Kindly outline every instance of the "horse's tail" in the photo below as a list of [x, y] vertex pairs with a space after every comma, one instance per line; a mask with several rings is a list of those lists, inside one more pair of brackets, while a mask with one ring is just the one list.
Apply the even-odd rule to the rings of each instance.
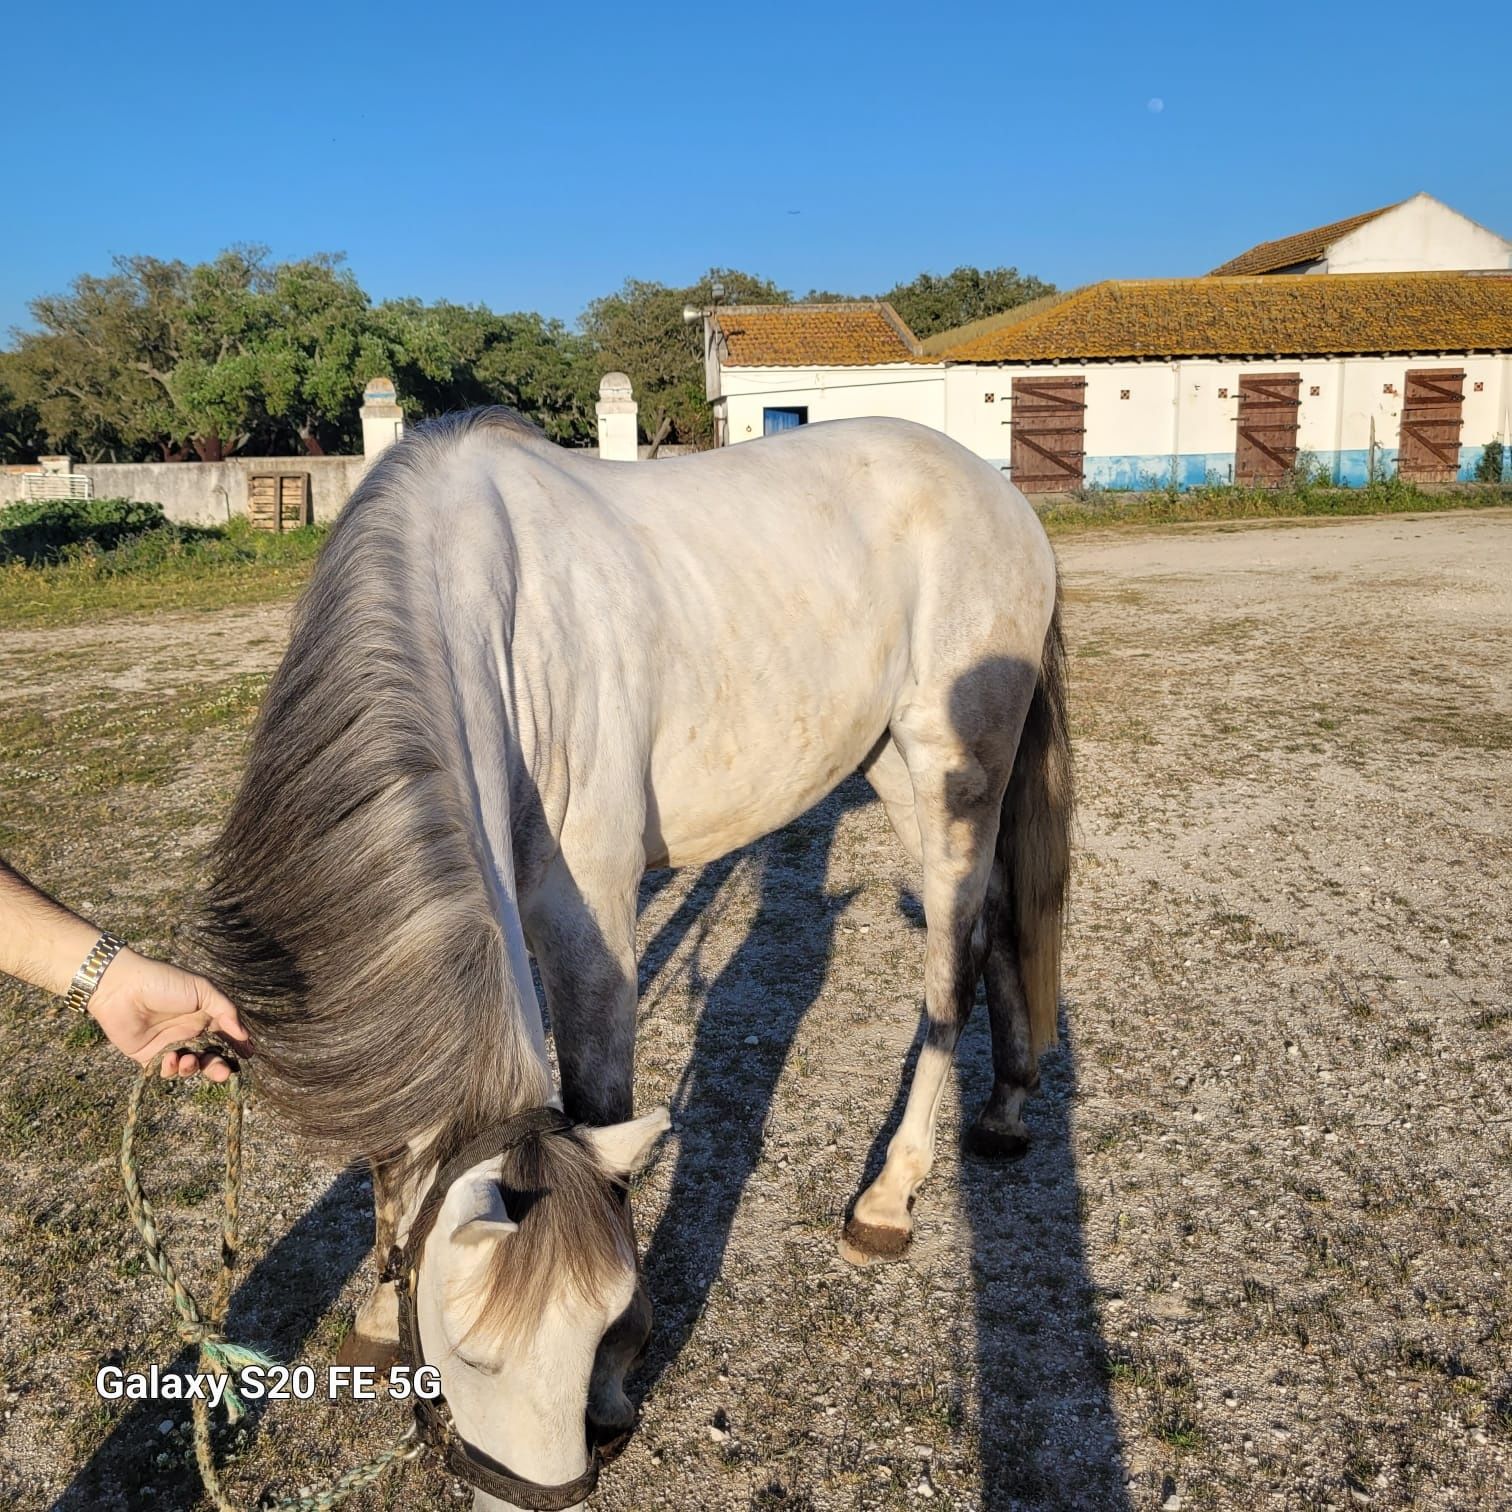
[[518, 1014], [505, 1011], [513, 990], [465, 732], [458, 672], [443, 617], [447, 570], [429, 535], [445, 528], [434, 520], [461, 421], [451, 421], [411, 434], [370, 471], [342, 512], [298, 608], [289, 648], [264, 698], [238, 795], [215, 847], [200, 943], [207, 970], [235, 1001], [252, 1040], [256, 1083], [298, 1132], [342, 1153], [384, 1158], [438, 1130], [483, 1120], [499, 1107], [542, 1100], [546, 1092]]
[[1001, 925], [1015, 944], [1027, 1003], [1031, 1053], [1036, 1057], [1057, 1043], [1058, 1005], [1063, 921], [1068, 891], [1073, 800], [1073, 773], [1067, 714], [1066, 657], [1061, 625], [1061, 594], [1057, 581], [1055, 605], [1044, 643], [1039, 674], [1020, 741], [1004, 805], [998, 845], [1012, 894]]

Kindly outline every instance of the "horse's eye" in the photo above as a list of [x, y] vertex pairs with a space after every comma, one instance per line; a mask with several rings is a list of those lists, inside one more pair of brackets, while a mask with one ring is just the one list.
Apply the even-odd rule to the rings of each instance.
[[464, 1365], [474, 1370], [490, 1375], [495, 1375], [499, 1373], [499, 1367], [490, 1363], [474, 1359], [457, 1352], [454, 1357]]

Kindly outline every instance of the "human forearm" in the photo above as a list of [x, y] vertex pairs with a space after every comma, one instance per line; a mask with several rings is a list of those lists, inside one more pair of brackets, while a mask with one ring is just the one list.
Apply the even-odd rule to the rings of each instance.
[[66, 992], [73, 977], [97, 939], [101, 931], [37, 889], [4, 861], [0, 861], [0, 970], [56, 995]]
[[[160, 1058], [163, 1076], [191, 1075], [202, 1068], [214, 1080], [224, 1080], [230, 1071], [224, 1060], [213, 1053], [176, 1052], [171, 1048], [211, 1029], [246, 1050], [245, 1036], [232, 1004], [207, 979], [123, 947], [115, 940], [87, 1000], [87, 1010], [117, 1049], [144, 1065]], [[57, 995], [66, 993], [102, 932], [42, 892], [0, 859], [0, 970]]]

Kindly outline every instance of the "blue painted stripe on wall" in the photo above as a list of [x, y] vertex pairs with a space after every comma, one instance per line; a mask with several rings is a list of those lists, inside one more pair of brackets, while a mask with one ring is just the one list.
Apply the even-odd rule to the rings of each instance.
[[[1171, 487], [1173, 480], [1173, 460], [1170, 455], [1130, 455], [1086, 456], [1084, 463], [1085, 486], [1113, 490], [1153, 490]], [[1232, 483], [1235, 453], [1180, 454], [1175, 460], [1174, 485], [1183, 490], [1210, 484]], [[1369, 482], [1371, 462], [1369, 448], [1307, 453], [1308, 459], [1338, 486], [1359, 487]], [[1485, 448], [1481, 446], [1461, 445], [1458, 480], [1472, 481]], [[1397, 448], [1377, 447], [1375, 451], [1376, 477], [1388, 477], [1396, 474]], [[1512, 447], [1506, 448], [1503, 465], [1503, 479], [1512, 483]], [[1001, 470], [1009, 471], [1008, 458], [992, 459]]]

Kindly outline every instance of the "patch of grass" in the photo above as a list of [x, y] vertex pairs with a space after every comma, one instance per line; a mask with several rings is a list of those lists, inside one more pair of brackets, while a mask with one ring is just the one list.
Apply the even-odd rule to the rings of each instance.
[[109, 790], [125, 782], [152, 783], [160, 781], [164, 765], [171, 766], [178, 746], [190, 744], [192, 737], [216, 728], [249, 726], [268, 681], [268, 674], [245, 674], [212, 687], [197, 686], [173, 695], [145, 700], [138, 696], [96, 693], [88, 704], [54, 715], [39, 705], [17, 704], [0, 714], [0, 754], [14, 775], [25, 777], [44, 773], [59, 781], [66, 773], [71, 790], [87, 795]]
[[1512, 505], [1512, 488], [1499, 485], [1472, 485], [1449, 492], [1429, 492], [1395, 479], [1385, 479], [1357, 489], [1341, 488], [1302, 481], [1277, 489], [1216, 485], [1181, 491], [1170, 489], [1137, 494], [1089, 490], [1071, 501], [1044, 504], [1037, 511], [1049, 534], [1090, 527], [1147, 525], [1301, 517], [1336, 517], [1472, 509]]
[[73, 1019], [63, 1037], [64, 1048], [71, 1051], [87, 1049], [103, 1040], [104, 1034], [95, 1020], [87, 1015], [80, 1015]]
[[234, 520], [221, 527], [205, 528], [166, 524], [134, 536], [105, 551], [90, 542], [64, 552], [61, 559], [32, 566], [20, 560], [0, 566], [0, 626], [15, 628], [52, 626], [85, 621], [112, 614], [218, 608], [276, 600], [294, 594], [306, 582], [328, 530], [320, 525], [279, 533], [255, 530], [245, 520]]
[[1205, 1439], [1202, 1428], [1188, 1406], [1178, 1401], [1167, 1400], [1152, 1416], [1149, 1425], [1151, 1433], [1175, 1450], [1192, 1450], [1201, 1447]]

